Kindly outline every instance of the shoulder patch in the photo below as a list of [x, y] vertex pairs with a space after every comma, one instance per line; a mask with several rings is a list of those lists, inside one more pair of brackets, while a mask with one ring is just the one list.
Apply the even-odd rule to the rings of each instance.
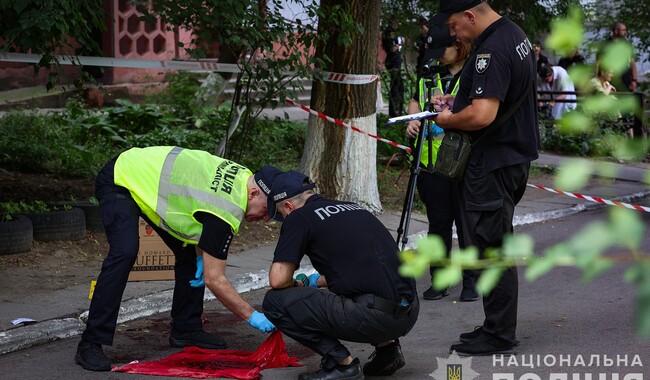
[[488, 67], [490, 63], [491, 58], [491, 54], [479, 54], [476, 56], [475, 67], [477, 73], [481, 74], [485, 72]]

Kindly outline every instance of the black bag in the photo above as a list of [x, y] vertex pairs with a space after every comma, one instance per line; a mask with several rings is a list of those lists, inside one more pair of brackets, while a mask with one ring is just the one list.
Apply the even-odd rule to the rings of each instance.
[[463, 178], [471, 150], [471, 143], [469, 135], [465, 132], [448, 130], [450, 131], [446, 131], [438, 151], [434, 168], [434, 172], [442, 177], [452, 181], [459, 181]]

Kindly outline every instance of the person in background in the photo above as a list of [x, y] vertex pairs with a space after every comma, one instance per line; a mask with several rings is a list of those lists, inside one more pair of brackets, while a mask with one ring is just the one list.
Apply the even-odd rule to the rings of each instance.
[[[470, 53], [470, 46], [451, 36], [449, 28], [441, 19], [434, 17], [428, 33], [427, 49], [425, 55], [428, 65], [428, 71], [441, 71], [433, 73], [427, 72], [420, 78], [418, 87], [408, 106], [408, 114], [422, 112], [428, 102], [428, 87], [431, 86], [433, 90], [432, 95], [445, 94], [455, 95], [458, 89], [460, 73]], [[449, 256], [452, 246], [452, 235], [454, 221], [458, 234], [462, 233], [460, 227], [458, 189], [457, 184], [447, 180], [434, 173], [427, 170], [429, 162], [429, 153], [431, 153], [431, 163], [433, 167], [444, 133], [438, 126], [434, 124], [433, 139], [430, 152], [427, 138], [422, 146], [421, 157], [421, 171], [417, 178], [417, 187], [420, 198], [425, 205], [429, 224], [428, 234], [441, 236]], [[463, 270], [463, 288], [460, 295], [460, 302], [478, 301], [479, 296], [476, 290], [476, 272], [472, 270]], [[433, 287], [435, 272], [439, 267], [430, 266], [431, 285], [423, 294], [424, 300], [438, 300], [448, 295], [447, 289], [438, 290]], [[420, 120], [414, 120], [407, 124], [406, 133], [409, 138], [414, 139], [418, 137], [421, 125]]]
[[534, 47], [535, 54], [536, 60], [536, 64], [537, 71], [538, 73], [542, 65], [545, 64], [550, 65], [548, 58], [543, 54], [542, 53], [543, 48], [541, 43], [539, 40], [535, 40]]
[[401, 68], [402, 66], [402, 55], [401, 51], [403, 38], [397, 34], [398, 21], [392, 20], [389, 25], [384, 31], [382, 37], [382, 47], [386, 52], [386, 56], [384, 65], [389, 74], [390, 81], [389, 88], [389, 117], [403, 116], [404, 112], [404, 87]]
[[417, 73], [420, 73], [423, 65], [428, 62], [424, 61], [428, 33], [429, 29], [428, 22], [425, 17], [419, 17], [420, 32], [416, 38], [415, 47], [418, 53], [416, 60], [416, 67]]
[[584, 64], [587, 60], [580, 54], [578, 49], [577, 48], [572, 51], [570, 56], [564, 57], [563, 57], [558, 61], [558, 65], [568, 71], [571, 66], [578, 64]]
[[[327, 199], [314, 192], [315, 185], [302, 173], [291, 171], [276, 175], [273, 181], [267, 207], [270, 217], [283, 222], [269, 275], [270, 289], [263, 299], [263, 312], [281, 332], [321, 355], [320, 371], [300, 374], [299, 380], [362, 379], [366, 376], [389, 376], [405, 365], [399, 339], [410, 331], [416, 322], [420, 310], [414, 279], [400, 276], [398, 270], [400, 263], [397, 244], [389, 231], [375, 216], [355, 203]], [[354, 358], [340, 340], [372, 344], [376, 348], [369, 361], [362, 367], [358, 358]], [[296, 281], [293, 277], [305, 254], [317, 272]]]
[[238, 294], [225, 276], [226, 263], [229, 246], [243, 219], [250, 222], [269, 219], [267, 215], [267, 185], [280, 170], [253, 174], [250, 170], [232, 161], [215, 156], [207, 152], [168, 146], [129, 149], [107, 163], [98, 174], [96, 181], [96, 195], [109, 246], [109, 252], [102, 265], [90, 306], [87, 323], [75, 355], [75, 362], [85, 369], [93, 371], [111, 371], [111, 364], [101, 345], [112, 345], [122, 298], [130, 271], [136, 260], [139, 248], [139, 218], [143, 218], [158, 234], [175, 255], [175, 281], [171, 312], [172, 324], [169, 342], [172, 347], [194, 346], [209, 349], [225, 349], [227, 345], [224, 339], [204, 331], [202, 325], [203, 299], [206, 285], [225, 307], [262, 332], [270, 332], [275, 328], [262, 313], [258, 312]]
[[[474, 140], [460, 186], [461, 224], [464, 246], [477, 248], [482, 258], [490, 248], [501, 248], [505, 235], [513, 233], [514, 210], [526, 190], [531, 161], [537, 159], [540, 143], [534, 82], [536, 74], [535, 58], [532, 52], [532, 45], [522, 29], [506, 17], [497, 14], [485, 0], [441, 0], [439, 13], [443, 14], [452, 35], [460, 40], [474, 45], [475, 49], [461, 73], [459, 89], [456, 95], [436, 95], [432, 100], [435, 110], [441, 112], [433, 118], [437, 125], [446, 130], [451, 129], [464, 131]], [[485, 318], [480, 328], [459, 335], [461, 343], [452, 345], [449, 350], [463, 356], [476, 355], [506, 355], [515, 353], [518, 298], [518, 276], [516, 266], [505, 268], [492, 291], [483, 296]], [[528, 49], [518, 49], [525, 45]]]
[[539, 96], [540, 107], [550, 107], [551, 111], [551, 117], [555, 120], [560, 119], [563, 114], [576, 108], [576, 100], [575, 87], [566, 70], [558, 66], [543, 65], [538, 73], [539, 75], [537, 86], [537, 91], [554, 92], [573, 92], [573, 94], [551, 94]]
[[636, 62], [635, 58], [634, 49], [632, 45], [627, 38], [628, 31], [626, 26], [622, 21], [617, 21], [612, 25], [612, 29], [610, 37], [610, 42], [622, 42], [630, 46], [632, 52], [630, 56], [626, 58], [627, 60], [627, 69], [617, 78], [613, 78], [614, 84], [621, 91], [626, 90], [630, 92], [635, 92], [638, 86]]
[[605, 95], [609, 95], [614, 92], [616, 92], [616, 88], [610, 83], [613, 77], [613, 73], [607, 70], [600, 66], [597, 70], [597, 75], [588, 82], [588, 89], [593, 93], [597, 93]]

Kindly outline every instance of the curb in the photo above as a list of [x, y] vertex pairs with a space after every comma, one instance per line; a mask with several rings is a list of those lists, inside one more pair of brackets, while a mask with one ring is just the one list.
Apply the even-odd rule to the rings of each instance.
[[[69, 318], [53, 319], [11, 329], [0, 333], [0, 355], [9, 353], [42, 344], [77, 336], [83, 332], [89, 311], [85, 311], [77, 318]], [[170, 311], [173, 295], [173, 289], [130, 299], [122, 302], [117, 323], [123, 323], [156, 314]], [[240, 276], [231, 284], [239, 294], [267, 287], [269, 274], [268, 270], [259, 270], [261, 271], [247, 273]], [[203, 301], [211, 301], [217, 299], [207, 288]], [[304, 273], [309, 274], [314, 273], [314, 268], [310, 265], [301, 265]]]

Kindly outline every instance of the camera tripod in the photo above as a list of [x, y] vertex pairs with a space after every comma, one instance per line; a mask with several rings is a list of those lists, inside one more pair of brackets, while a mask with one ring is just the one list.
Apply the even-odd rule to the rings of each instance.
[[[429, 119], [425, 119], [419, 130], [418, 137], [414, 148], [412, 161], [410, 170], [410, 174], [399, 225], [397, 229], [397, 238], [396, 240], [399, 246], [401, 238], [401, 245], [400, 249], [404, 250], [408, 242], [408, 232], [410, 224], [410, 220], [417, 181], [417, 178], [421, 169], [420, 165], [422, 150], [422, 145], [425, 141], [425, 131], [426, 133], [426, 142], [428, 145], [428, 158], [427, 171], [433, 172], [432, 154], [433, 148], [433, 130], [432, 132], [433, 121]], [[424, 111], [433, 111], [433, 106], [429, 101], [433, 94], [433, 89], [436, 84], [432, 78], [428, 78], [424, 80], [427, 93], [427, 100]]]

